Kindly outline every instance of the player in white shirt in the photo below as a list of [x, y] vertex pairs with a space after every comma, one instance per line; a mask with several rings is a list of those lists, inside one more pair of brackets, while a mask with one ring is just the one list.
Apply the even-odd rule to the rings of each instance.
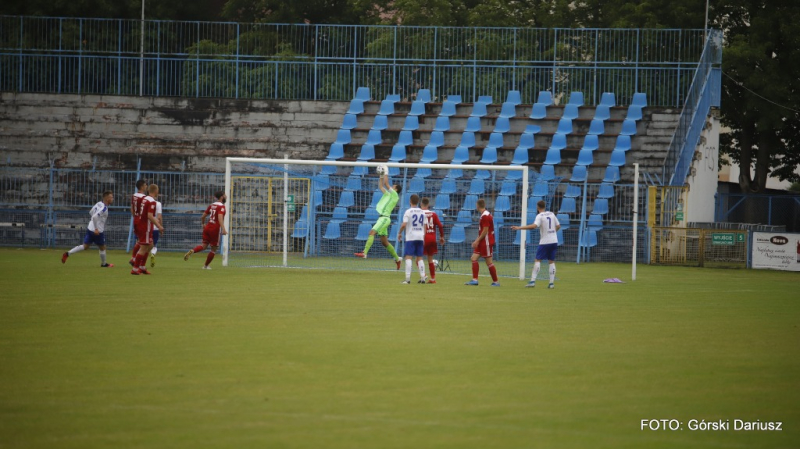
[[[153, 247], [150, 252], [150, 264], [151, 268], [155, 266], [155, 257], [157, 252], [157, 248], [156, 246], [160, 237], [160, 233], [158, 229], [153, 229]], [[162, 212], [162, 204], [160, 201], [156, 201], [156, 219], [163, 227]]]
[[106, 258], [106, 245], [104, 231], [108, 215], [108, 207], [113, 201], [114, 197], [112, 191], [105, 191], [103, 194], [103, 200], [94, 205], [90, 212], [91, 219], [88, 224], [83, 244], [75, 247], [62, 255], [62, 263], [65, 263], [69, 256], [75, 253], [88, 249], [92, 243], [96, 244], [99, 249], [101, 263], [101, 267], [113, 267], [113, 264], [107, 263]]
[[424, 250], [425, 226], [425, 214], [423, 210], [418, 207], [419, 203], [419, 195], [413, 194], [410, 198], [410, 208], [406, 210], [403, 217], [403, 221], [399, 230], [397, 238], [401, 240], [403, 230], [405, 230], [405, 279], [402, 284], [410, 284], [412, 265], [411, 258], [416, 256], [416, 263], [418, 267], [420, 275], [419, 284], [426, 284], [426, 279], [424, 265], [422, 258]]
[[560, 224], [556, 216], [551, 212], [545, 210], [546, 203], [540, 199], [537, 204], [537, 209], [538, 213], [533, 223], [525, 226], [512, 226], [513, 230], [540, 229], [540, 241], [537, 250], [535, 263], [532, 271], [531, 280], [525, 287], [535, 287], [535, 282], [539, 272], [541, 260], [547, 259], [549, 263], [549, 284], [548, 288], [553, 289], [556, 271], [555, 261], [558, 242], [557, 232], [560, 228]]

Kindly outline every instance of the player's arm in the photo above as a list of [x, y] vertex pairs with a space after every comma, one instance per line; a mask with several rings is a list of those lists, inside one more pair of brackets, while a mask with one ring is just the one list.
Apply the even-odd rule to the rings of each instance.
[[220, 224], [221, 234], [222, 235], [227, 235], [227, 231], [225, 227], [224, 220], [225, 214], [224, 212], [220, 213], [218, 211], [217, 217]]
[[135, 202], [133, 199], [131, 202], [131, 206], [130, 210], [132, 218], [133, 217], [135, 217]]
[[209, 214], [208, 209], [202, 214], [201, 219], [201, 225], [204, 226], [205, 226], [205, 221]]
[[484, 239], [488, 233], [488, 227], [484, 227], [484, 228], [476, 239], [472, 244], [473, 249], [474, 248], [478, 248], [477, 247], [480, 242], [480, 241]]
[[[379, 179], [379, 187], [382, 193], [386, 193], [386, 189], [390, 188], [388, 181], [388, 172], [387, 174], [381, 175]], [[383, 186], [385, 182], [386, 186]]]
[[434, 228], [435, 230], [437, 226], [438, 227], [440, 236], [439, 242], [440, 246], [445, 244], [445, 235], [443, 226], [441, 222], [438, 217], [438, 215], [434, 213], [433, 215], [434, 221]]
[[152, 211], [149, 211], [146, 218], [158, 228], [160, 232], [163, 232], [164, 230], [163, 226], [160, 224], [158, 220], [154, 215]]
[[523, 226], [511, 226], [511, 229], [514, 230], [521, 230], [534, 229], [538, 228], [538, 225], [536, 223], [532, 223], [534, 224], [531, 224]]
[[409, 218], [407, 214], [404, 214], [401, 225], [398, 231], [397, 239], [398, 241], [402, 239], [401, 237], [406, 227]]

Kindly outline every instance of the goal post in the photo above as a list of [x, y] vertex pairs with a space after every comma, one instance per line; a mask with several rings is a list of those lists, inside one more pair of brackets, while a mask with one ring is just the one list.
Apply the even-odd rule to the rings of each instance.
[[[349, 270], [395, 270], [396, 266], [387, 250], [376, 237], [366, 260], [354, 257], [353, 253], [362, 251], [371, 228], [378, 218], [375, 206], [381, 195], [375, 168], [382, 162], [336, 161], [228, 157], [225, 169], [225, 190], [228, 200], [228, 211], [224, 220], [228, 234], [223, 240], [223, 266], [321, 268]], [[530, 175], [528, 167], [515, 165], [467, 165], [388, 162], [391, 183], [403, 187], [393, 215], [387, 238], [399, 256], [403, 256], [402, 242], [397, 242], [397, 231], [412, 194], [430, 198], [431, 209], [436, 211], [445, 228], [445, 244], [438, 249], [439, 271], [470, 274], [471, 242], [477, 237], [479, 216], [475, 208], [476, 199], [483, 198], [495, 221], [495, 263], [501, 276], [525, 279], [529, 232], [511, 231], [511, 225], [525, 224], [532, 219], [528, 213]]]

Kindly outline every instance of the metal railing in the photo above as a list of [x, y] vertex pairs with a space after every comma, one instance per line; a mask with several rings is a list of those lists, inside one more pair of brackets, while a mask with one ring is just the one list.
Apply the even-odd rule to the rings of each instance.
[[261, 99], [351, 100], [358, 86], [370, 87], [373, 100], [394, 92], [411, 101], [419, 88], [431, 89], [434, 99], [458, 93], [466, 103], [482, 95], [491, 95], [500, 104], [509, 90], [519, 90], [525, 103], [534, 103], [540, 90], [548, 90], [558, 99], [574, 91], [583, 91], [587, 105], [597, 104], [603, 91], [615, 91], [618, 104], [628, 104], [635, 92], [646, 92], [649, 106], [682, 106], [703, 51], [703, 30], [483, 28], [277, 24], [211, 22], [145, 21], [143, 48], [139, 20], [0, 16], [0, 91], [132, 95], [140, 93], [150, 96], [218, 97]]

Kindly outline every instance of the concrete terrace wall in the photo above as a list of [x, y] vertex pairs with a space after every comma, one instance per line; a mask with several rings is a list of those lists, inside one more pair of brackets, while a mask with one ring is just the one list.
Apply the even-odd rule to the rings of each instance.
[[0, 165], [24, 167], [48, 167], [51, 158], [57, 167], [136, 170], [137, 155], [142, 157], [142, 168], [151, 170], [224, 171], [224, 156], [254, 157], [282, 157], [287, 153], [290, 158], [321, 159], [326, 155], [348, 106], [346, 102], [284, 101], [259, 101], [220, 99], [206, 99], [1, 93], [0, 98]]

